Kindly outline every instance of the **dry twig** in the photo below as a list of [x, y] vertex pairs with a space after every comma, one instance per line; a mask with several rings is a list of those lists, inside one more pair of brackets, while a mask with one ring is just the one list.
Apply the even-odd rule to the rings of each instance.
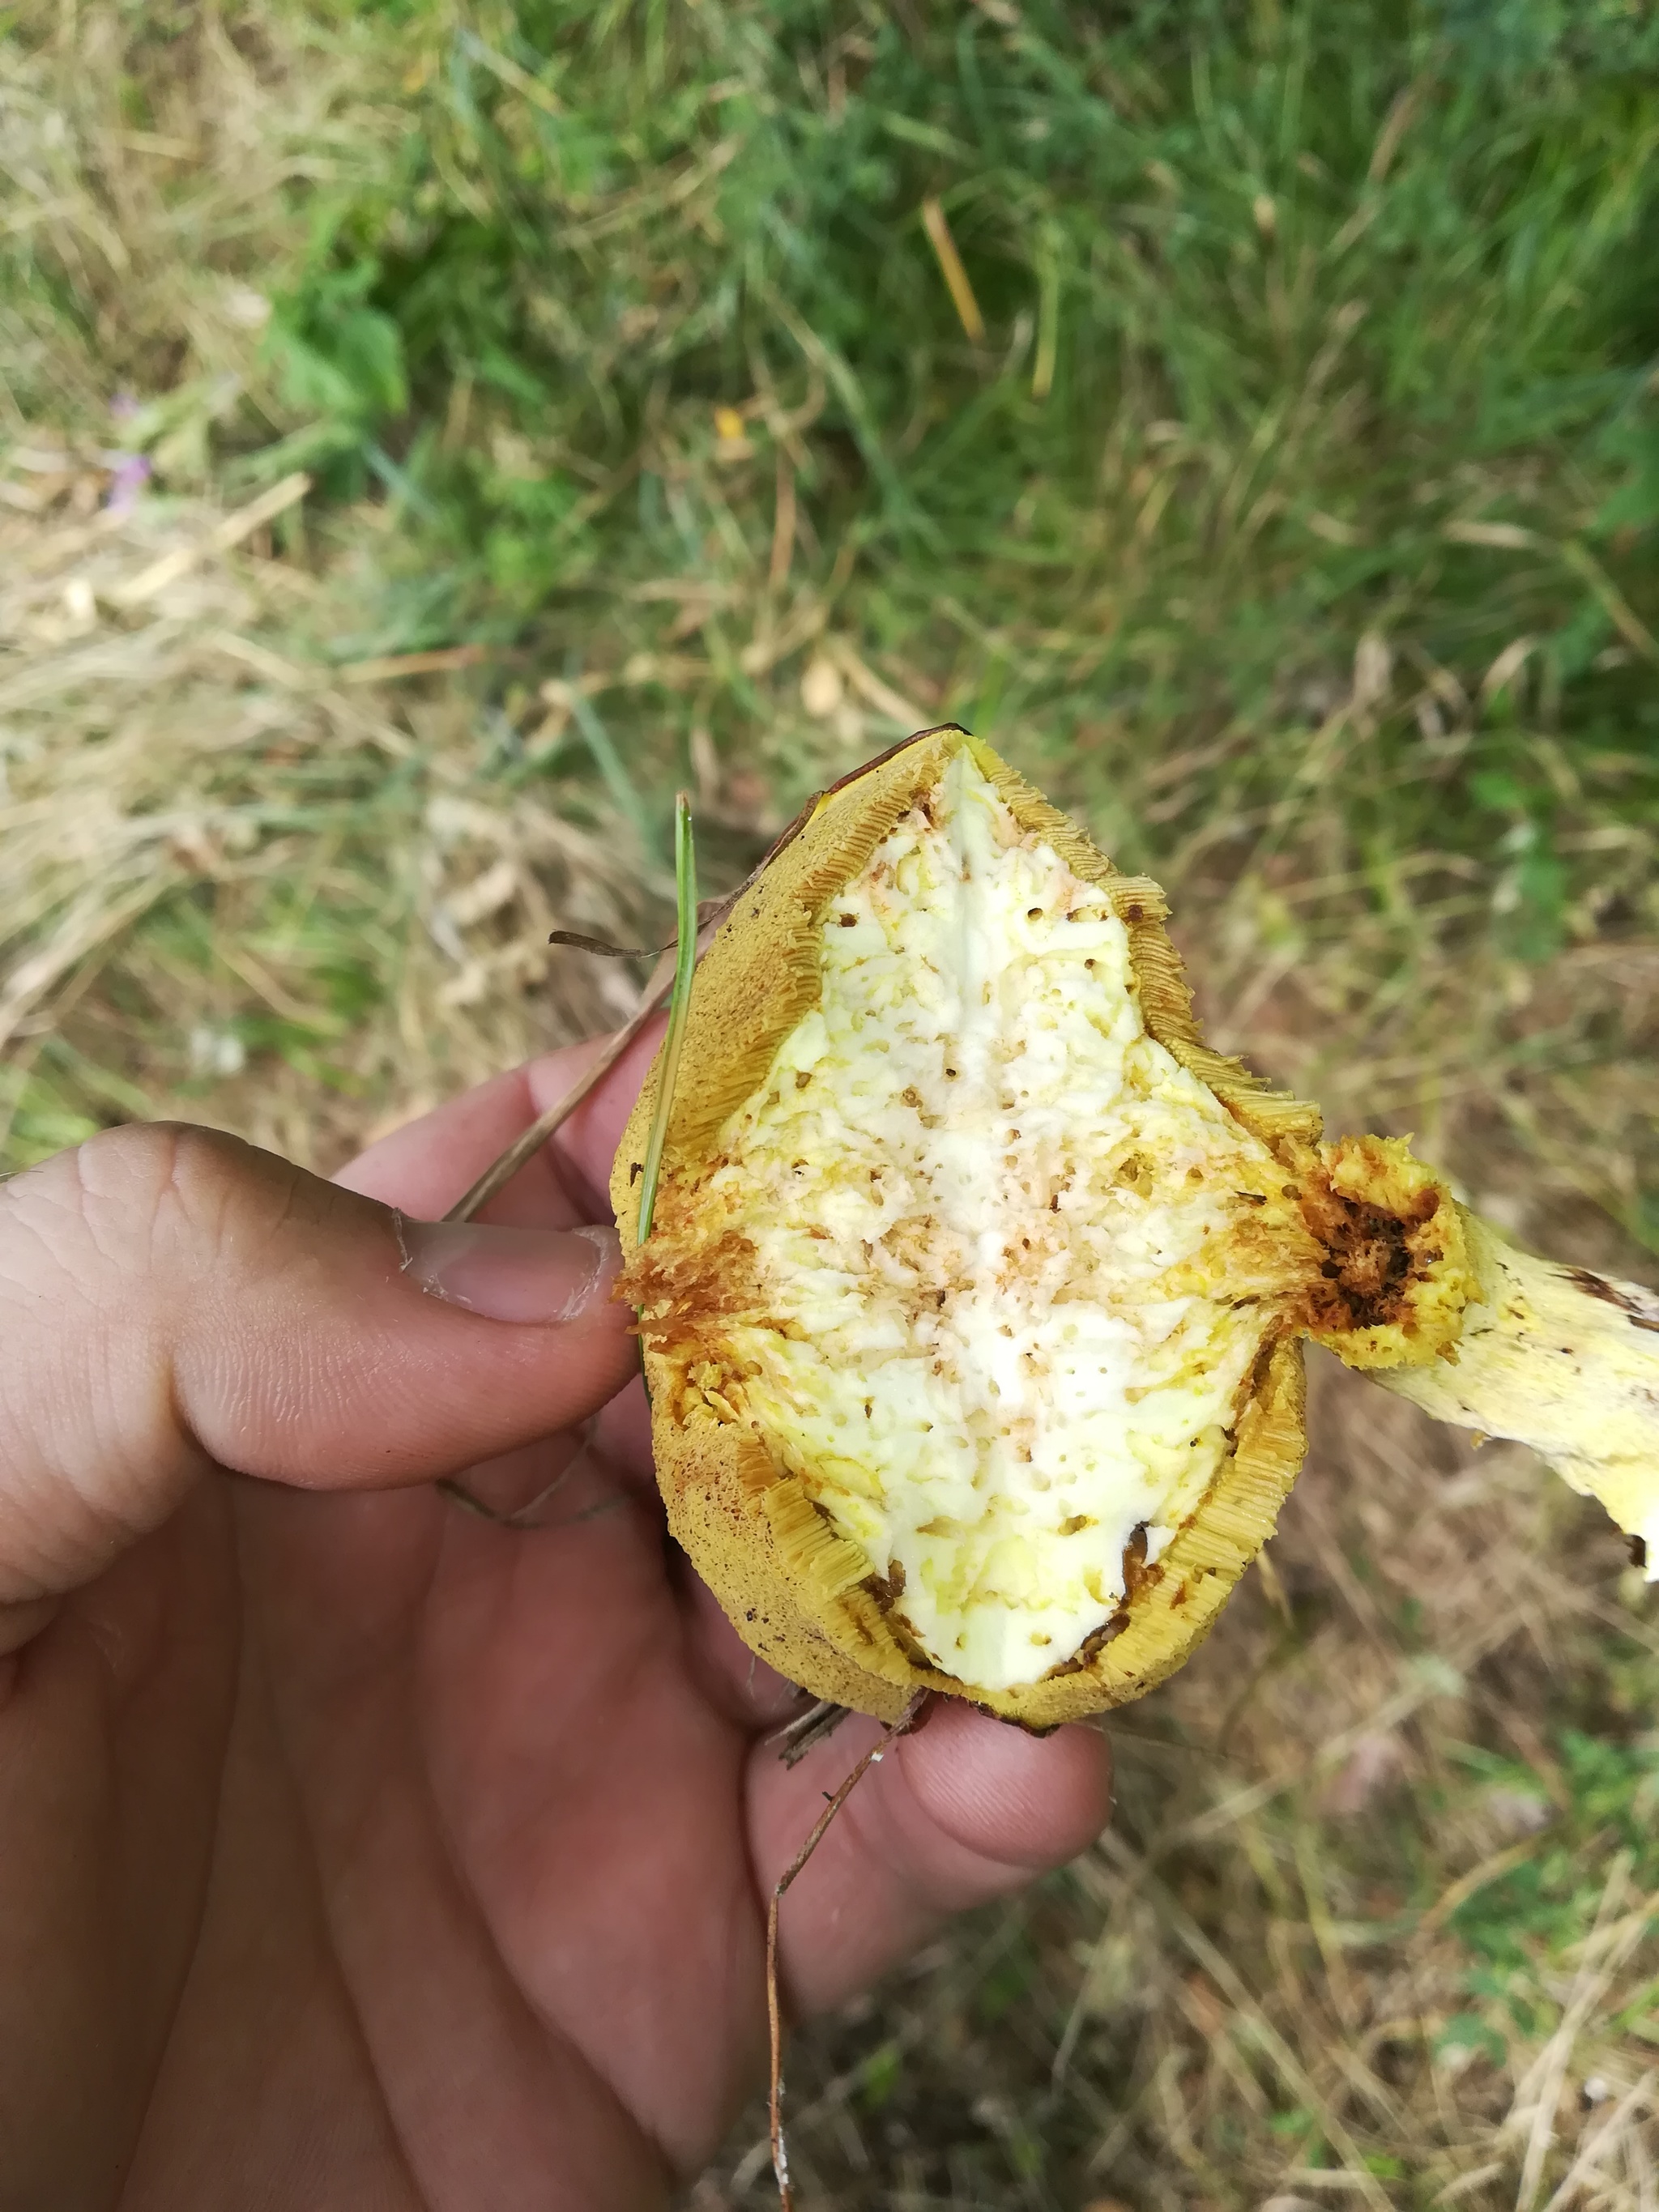
[[782, 1898], [807, 1864], [838, 1813], [869, 1768], [881, 1761], [890, 1745], [921, 1725], [933, 1693], [924, 1689], [915, 1694], [900, 1716], [860, 1758], [830, 1798], [801, 1848], [773, 1888], [768, 1911], [766, 1953], [767, 2000], [769, 2038], [769, 2138], [781, 2212], [794, 2212], [794, 2197], [789, 2179], [782, 2124], [782, 2027], [778, 1956], [779, 1917]]

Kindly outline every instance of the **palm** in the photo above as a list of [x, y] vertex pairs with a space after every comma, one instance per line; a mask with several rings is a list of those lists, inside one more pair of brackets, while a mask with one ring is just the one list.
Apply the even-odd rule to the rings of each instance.
[[[325, 1496], [245, 1481], [203, 1493], [118, 1571], [170, 1614], [172, 1691], [135, 1749], [147, 1773], [210, 1764], [215, 1683], [231, 1666], [230, 1620], [245, 1624], [202, 1925], [144, 2123], [128, 2201], [171, 2209], [199, 2202], [413, 2206], [642, 2206], [707, 2156], [753, 2074], [763, 2044], [763, 1893], [872, 1729], [857, 1722], [789, 1772], [763, 1737], [799, 1708], [798, 1693], [750, 1659], [664, 1540], [637, 1383], [607, 1408], [589, 1439], [556, 1438], [471, 1472], [471, 1488], [513, 1510], [564, 1476], [530, 1529], [492, 1525], [430, 1489]], [[834, 2002], [902, 1952], [942, 1911], [994, 1893], [1085, 1839], [1101, 1817], [1099, 1745], [1073, 1732], [1041, 1747], [952, 1709], [871, 1778], [790, 1899], [784, 1965], [798, 2003]], [[571, 1074], [568, 1065], [493, 1084], [367, 1155], [345, 1179], [416, 1216], [437, 1214]], [[604, 1217], [603, 1176], [632, 1088], [626, 1066], [497, 1203], [494, 1217], [540, 1227]], [[198, 1774], [185, 1796], [211, 1804]]]
[[[296, 1765], [338, 1950], [396, 2132], [423, 2179], [472, 2136], [498, 2190], [518, 2166], [526, 2192], [562, 2170], [574, 2204], [639, 2203], [648, 2177], [704, 2157], [753, 2059], [760, 2021], [759, 1937], [747, 1831], [745, 1768], [754, 1729], [741, 1724], [742, 1686], [722, 1711], [714, 1668], [698, 1665], [686, 1601], [672, 1586], [658, 1520], [616, 1461], [585, 1454], [552, 1501], [550, 1526], [526, 1533], [489, 1526], [431, 1494], [324, 1501], [263, 1493], [245, 1498], [256, 1604], [276, 1680], [278, 1721]], [[543, 1452], [520, 1455], [474, 1479], [497, 1496], [538, 1492], [551, 1472]], [[773, 1718], [789, 1697], [770, 1683], [755, 1695], [755, 1719]], [[593, 2162], [577, 2187], [572, 2149], [582, 2142]], [[474, 2169], [455, 2201], [471, 2203], [485, 2176]]]

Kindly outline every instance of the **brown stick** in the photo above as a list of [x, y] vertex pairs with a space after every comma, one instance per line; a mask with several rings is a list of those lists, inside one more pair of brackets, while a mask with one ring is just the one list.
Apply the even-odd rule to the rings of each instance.
[[857, 1762], [830, 1800], [798, 1854], [775, 1886], [769, 1902], [767, 1923], [766, 1978], [770, 2057], [769, 2094], [769, 2130], [771, 2157], [782, 2212], [795, 2212], [795, 2200], [789, 2178], [782, 2126], [782, 2027], [778, 1961], [779, 1919], [781, 1899], [811, 1858], [839, 1811], [869, 1768], [881, 1761], [890, 1746], [918, 1725], [932, 1692], [923, 1689], [916, 1692], [900, 1716]]
[[447, 1222], [468, 1222], [503, 1188], [590, 1094], [641, 1031], [666, 995], [672, 979], [674, 963], [672, 946], [659, 960], [637, 1009], [623, 1028], [615, 1033], [576, 1083], [517, 1138], [442, 1218]]
[[781, 1727], [768, 1741], [778, 1741], [781, 1747], [779, 1755], [786, 1767], [792, 1767], [829, 1736], [848, 1715], [850, 1709], [830, 1700], [817, 1700], [805, 1711]]

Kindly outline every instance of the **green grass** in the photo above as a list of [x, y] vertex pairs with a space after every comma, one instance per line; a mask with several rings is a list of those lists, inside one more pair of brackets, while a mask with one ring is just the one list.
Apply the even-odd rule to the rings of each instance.
[[[670, 930], [672, 793], [688, 785], [715, 884], [737, 876], [806, 793], [918, 720], [956, 717], [988, 736], [1171, 891], [1214, 1034], [1324, 1102], [1334, 1121], [1412, 1127], [1485, 1203], [1554, 1251], [1638, 1270], [1659, 1247], [1659, 22], [1634, 0], [934, 5], [241, 1], [222, 15], [88, 1], [0, 13], [0, 745], [7, 967], [52, 956], [19, 1013], [0, 1087], [13, 1163], [145, 1109], [196, 1111], [326, 1163], [370, 1127], [569, 1028], [615, 1018], [614, 983], [542, 948], [553, 921], [645, 942]], [[1542, 2204], [1604, 2104], [1571, 2104], [1591, 2060], [1621, 2089], [1658, 2032], [1641, 1944], [1611, 1970], [1574, 2045], [1556, 2148], [1504, 2120], [1590, 1966], [1650, 1892], [1655, 1630], [1595, 1523], [1504, 1457], [1459, 1458], [1399, 1408], [1383, 1431], [1338, 1392], [1282, 1541], [1285, 1609], [1248, 1597], [1181, 1681], [1124, 1723], [1118, 1842], [822, 2037], [802, 2069], [800, 2156], [823, 2203], [1251, 2204], [1348, 2155], [1401, 2203], [1491, 2166], [1457, 2203]], [[118, 592], [148, 558], [300, 466], [312, 496], [155, 607], [122, 612]], [[76, 535], [123, 448], [154, 471], [131, 520], [89, 551]], [[372, 679], [380, 658], [470, 645], [473, 659], [428, 678]], [[1505, 1850], [1520, 1852], [1437, 1922], [1437, 1900]], [[1534, 1600], [1488, 1648], [1482, 1623], [1524, 1586]]]
[[[1449, 1030], [1526, 1089], [1536, 1073], [1502, 1020], [1415, 1017], [1452, 958], [1486, 963], [1486, 1000], [1530, 988], [1492, 977], [1650, 924], [1659, 770], [1652, 525], [1659, 515], [1659, 265], [1653, 24], [1633, 8], [1323, 6], [963, 7], [937, 19], [848, 6], [437, 7], [277, 9], [234, 19], [246, 71], [272, 82], [258, 205], [227, 208], [224, 168], [125, 154], [113, 192], [111, 134], [212, 142], [213, 116], [189, 106], [202, 41], [141, 9], [111, 28], [106, 115], [82, 87], [68, 138], [87, 218], [21, 222], [4, 249], [20, 417], [126, 385], [145, 403], [116, 436], [149, 447], [162, 488], [246, 490], [295, 465], [316, 471], [324, 502], [377, 501], [393, 521], [353, 620], [321, 648], [343, 660], [477, 640], [495, 652], [473, 696], [522, 738], [547, 675], [601, 684], [535, 763], [538, 786], [599, 785], [667, 861], [667, 795], [703, 758], [765, 786], [748, 811], [775, 820], [894, 726], [856, 692], [821, 720], [805, 712], [795, 682], [817, 638], [850, 645], [890, 692], [1006, 743], [1123, 858], [1231, 901], [1237, 957], [1293, 998], [1310, 948], [1340, 934], [1348, 964], [1302, 1030], [1337, 1023], [1338, 1049], [1285, 1071], [1337, 1096], [1354, 1028], [1403, 1075], [1378, 1105], [1422, 1116], [1423, 1072]], [[1644, 1241], [1656, 1234], [1655, 1162], [1622, 1108], [1594, 1193]], [[984, 327], [969, 339], [921, 218], [942, 209]], [[1599, 1067], [1609, 1058], [1604, 994], [1552, 1047], [1557, 1066]], [[1596, 1109], [1581, 1098], [1548, 1106], [1565, 1158]], [[158, 227], [196, 263], [189, 287], [156, 243]]]

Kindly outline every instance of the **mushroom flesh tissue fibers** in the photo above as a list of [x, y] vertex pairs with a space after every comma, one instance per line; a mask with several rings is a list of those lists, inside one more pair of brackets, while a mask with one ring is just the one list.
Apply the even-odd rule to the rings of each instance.
[[978, 741], [949, 729], [924, 733], [820, 800], [737, 903], [697, 972], [651, 1233], [637, 1241], [638, 1180], [656, 1102], [653, 1073], [619, 1148], [613, 1190], [630, 1258], [621, 1289], [640, 1309], [659, 1468], [672, 1529], [751, 1648], [816, 1694], [890, 1720], [925, 1686], [1042, 1727], [1138, 1695], [1186, 1657], [1271, 1529], [1304, 1451], [1300, 1339], [1308, 1334], [1443, 1418], [1531, 1442], [1659, 1552], [1659, 1302], [1640, 1289], [1534, 1260], [1504, 1243], [1398, 1141], [1364, 1137], [1322, 1146], [1318, 1115], [1202, 1046], [1155, 884], [1118, 874], [1070, 823]]

